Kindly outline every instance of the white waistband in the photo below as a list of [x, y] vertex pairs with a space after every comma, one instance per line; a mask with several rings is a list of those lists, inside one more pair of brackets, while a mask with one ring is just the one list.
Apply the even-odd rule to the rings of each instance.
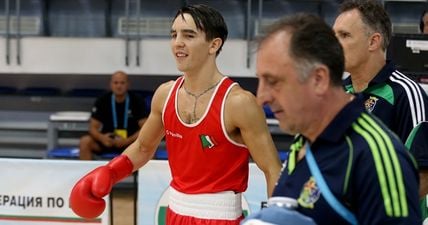
[[169, 189], [169, 208], [176, 213], [182, 215], [187, 216], [191, 216], [197, 218], [207, 219], [211, 219], [234, 220], [238, 218], [242, 215], [242, 206], [241, 199], [242, 197], [240, 193], [236, 194], [231, 191], [222, 192], [218, 193], [196, 194], [188, 194], [182, 193], [171, 187]]

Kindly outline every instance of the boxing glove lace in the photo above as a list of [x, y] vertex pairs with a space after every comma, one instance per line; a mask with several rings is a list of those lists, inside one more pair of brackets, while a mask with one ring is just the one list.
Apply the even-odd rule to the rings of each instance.
[[115, 184], [132, 173], [133, 169], [133, 165], [127, 155], [121, 154], [123, 155], [118, 156], [111, 160], [108, 164], [97, 168], [90, 172], [78, 181], [73, 188], [70, 195], [70, 207], [76, 214], [84, 218], [90, 219], [98, 217], [104, 210], [106, 205], [103, 197], [110, 193], [113, 186]]

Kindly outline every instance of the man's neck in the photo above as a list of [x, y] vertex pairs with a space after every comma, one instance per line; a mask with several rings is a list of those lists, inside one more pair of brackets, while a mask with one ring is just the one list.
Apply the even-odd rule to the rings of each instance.
[[124, 102], [126, 98], [126, 94], [122, 95], [115, 95], [115, 101], [119, 103], [120, 103]]
[[379, 72], [384, 66], [386, 62], [384, 58], [374, 58], [376, 59], [371, 59], [364, 64], [356, 68], [349, 71], [351, 75], [352, 85], [355, 93], [361, 92], [365, 90], [370, 82]]
[[314, 113], [312, 114], [313, 122], [309, 124], [306, 130], [301, 133], [313, 143], [318, 137], [326, 128], [337, 115], [349, 102], [353, 100], [354, 95], [346, 93], [340, 88], [334, 88], [329, 93], [324, 96], [324, 101], [320, 105], [316, 107], [318, 109], [313, 111]]
[[211, 66], [207, 66], [200, 68], [196, 70], [188, 71], [184, 72], [185, 78], [185, 83], [187, 90], [188, 90], [194, 93], [198, 93], [201, 92], [212, 85], [219, 81], [223, 75], [219, 72], [217, 66], [216, 68], [216, 64]]

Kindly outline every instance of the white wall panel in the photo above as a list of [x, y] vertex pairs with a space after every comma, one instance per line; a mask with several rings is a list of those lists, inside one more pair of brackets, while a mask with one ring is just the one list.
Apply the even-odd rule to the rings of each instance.
[[[113, 71], [120, 69], [126, 71], [130, 74], [141, 75], [176, 75], [179, 73], [176, 68], [174, 59], [171, 53], [169, 43], [169, 39], [150, 39], [142, 40], [140, 44], [140, 66], [137, 66], [137, 62], [136, 58], [137, 52], [137, 42], [132, 40], [129, 44], [129, 66], [125, 65], [126, 43], [123, 39], [113, 38], [58, 38], [28, 37], [21, 39], [20, 55], [21, 59], [21, 65], [17, 64], [17, 42], [13, 39], [10, 40], [10, 63], [6, 64], [6, 41], [3, 36], [0, 40], [0, 73], [39, 74], [109, 74]], [[247, 69], [247, 43], [243, 40], [228, 40], [218, 58], [218, 64], [221, 72], [230, 76], [237, 77], [254, 77], [254, 60], [252, 59], [251, 67]]]

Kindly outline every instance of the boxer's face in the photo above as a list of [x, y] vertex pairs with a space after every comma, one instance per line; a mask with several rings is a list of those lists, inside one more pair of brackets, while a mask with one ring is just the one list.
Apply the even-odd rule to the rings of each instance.
[[180, 15], [176, 17], [173, 23], [171, 30], [171, 49], [176, 61], [177, 69], [182, 72], [186, 72], [194, 70], [198, 70], [198, 68], [204, 65], [210, 54], [211, 56], [210, 47], [211, 41], [207, 41], [205, 33], [197, 28], [193, 18], [190, 14], [185, 13], [184, 18]]

